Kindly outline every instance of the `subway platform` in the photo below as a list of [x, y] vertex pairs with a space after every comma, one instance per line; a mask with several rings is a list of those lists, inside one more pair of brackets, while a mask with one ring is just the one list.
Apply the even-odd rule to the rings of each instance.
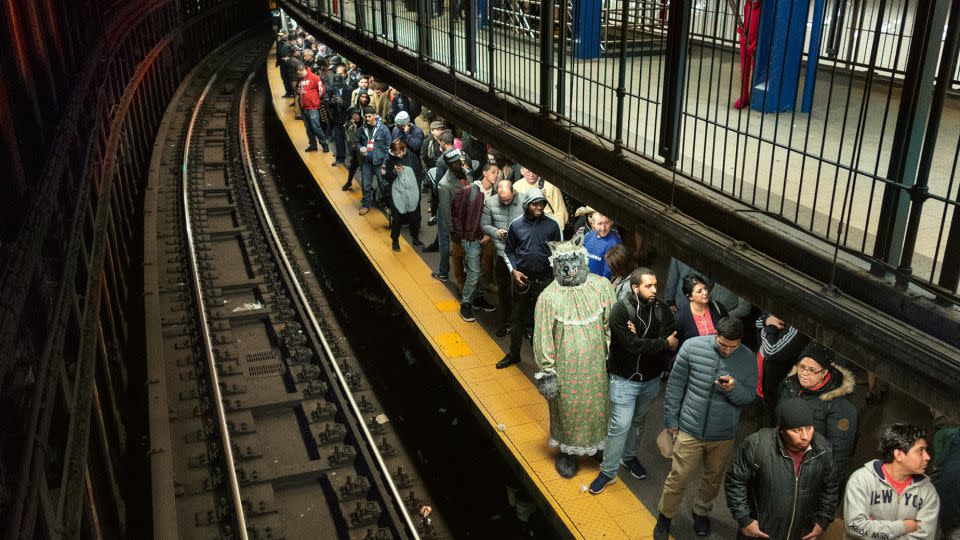
[[[564, 480], [554, 469], [555, 450], [548, 446], [548, 408], [532, 382], [535, 368], [529, 346], [523, 349], [523, 362], [501, 371], [493, 366], [505, 353], [510, 339], [494, 337], [500, 313], [479, 313], [475, 324], [460, 319], [458, 296], [454, 279], [444, 284], [430, 277], [438, 262], [436, 255], [415, 250], [405, 229], [400, 238], [401, 252], [391, 251], [387, 218], [376, 209], [361, 217], [358, 213], [360, 206], [359, 171], [351, 190], [343, 192], [347, 168], [329, 166], [332, 154], [303, 152], [307, 142], [303, 126], [283, 95], [282, 81], [270, 58], [267, 64], [273, 107], [292, 144], [319, 186], [317, 195], [327, 200], [414, 325], [431, 346], [438, 361], [482, 417], [507, 459], [512, 459], [528, 479], [542, 508], [552, 512], [573, 538], [619, 538], [640, 539], [652, 537], [657, 504], [671, 462], [659, 455], [654, 438], [662, 427], [662, 406], [656, 405], [649, 415], [638, 458], [648, 469], [648, 478], [639, 480], [624, 472], [602, 495], [589, 495], [586, 488], [600, 470], [597, 460], [581, 457], [578, 475]], [[925, 414], [922, 406], [893, 391], [887, 405], [863, 411], [861, 438], [875, 437], [872, 427]], [[713, 531], [709, 538], [735, 538], [736, 528], [721, 493], [712, 511]], [[691, 515], [694, 496], [689, 493], [673, 526], [674, 538], [694, 538]], [[437, 229], [427, 225], [424, 211], [420, 240], [431, 242]], [[852, 462], [862, 462], [872, 457], [870, 445], [861, 444]], [[756, 421], [747, 414], [739, 437], [749, 434], [757, 428]], [[841, 538], [843, 526], [839, 520], [821, 539]], [[652, 265], [664, 280], [666, 259]], [[862, 406], [864, 390], [858, 388], [856, 403]]]

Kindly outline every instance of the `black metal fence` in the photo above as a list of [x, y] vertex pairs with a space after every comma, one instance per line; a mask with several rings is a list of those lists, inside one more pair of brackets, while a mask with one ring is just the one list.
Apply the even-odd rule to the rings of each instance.
[[[740, 0], [489, 0], [308, 0], [296, 2], [323, 23], [354, 28], [369, 37], [478, 81], [494, 91], [565, 120], [611, 144], [615, 152], [630, 152], [674, 170], [683, 178], [703, 184], [830, 245], [836, 251], [854, 255], [877, 273], [892, 273], [901, 284], [913, 284], [954, 302], [960, 301], [960, 222], [957, 163], [960, 156], [960, 104], [953, 92], [960, 87], [958, 47], [960, 0], [765, 0], [755, 21]], [[753, 78], [745, 77], [742, 65], [753, 67]]]

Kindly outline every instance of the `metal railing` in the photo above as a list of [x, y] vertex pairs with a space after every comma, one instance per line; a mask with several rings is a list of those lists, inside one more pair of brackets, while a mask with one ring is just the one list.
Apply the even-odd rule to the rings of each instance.
[[[957, 164], [960, 153], [960, 111], [953, 93], [958, 86], [957, 40], [960, 0], [818, 0], [796, 12], [795, 3], [779, 0], [763, 2], [752, 80], [742, 85], [741, 53], [735, 21], [744, 14], [740, 1], [736, 16], [726, 0], [687, 0], [662, 3], [657, 0], [611, 0], [583, 3], [517, 0], [462, 0], [464, 20], [456, 18], [457, 0], [447, 0], [438, 13], [433, 0], [417, 2], [410, 11], [399, 1], [376, 0], [367, 19], [333, 14], [321, 5], [312, 11], [318, 20], [360, 29], [364, 35], [476, 80], [496, 92], [569, 121], [613, 145], [615, 152], [629, 152], [670, 168], [689, 181], [698, 182], [827, 243], [835, 252], [853, 254], [878, 273], [893, 273], [902, 284], [912, 283], [953, 302], [960, 302], [960, 200]], [[753, 96], [752, 105], [739, 109], [732, 107], [737, 98]], [[595, 5], [595, 20], [582, 13], [587, 5]], [[371, 25], [374, 13], [389, 22]], [[683, 79], [671, 82], [668, 78], [682, 71]], [[593, 19], [603, 28], [583, 27]]]

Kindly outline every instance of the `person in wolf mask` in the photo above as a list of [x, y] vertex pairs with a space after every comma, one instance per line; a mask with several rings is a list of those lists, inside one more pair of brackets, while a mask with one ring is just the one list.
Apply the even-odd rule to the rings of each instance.
[[593, 455], [604, 449], [610, 408], [606, 363], [610, 336], [609, 315], [616, 298], [610, 281], [589, 272], [588, 256], [581, 234], [566, 242], [547, 242], [551, 252], [549, 259], [554, 273], [554, 281], [547, 286], [537, 301], [534, 320], [534, 357], [540, 370], [536, 375], [537, 387], [549, 402], [550, 422], [550, 445], [561, 449], [555, 464], [559, 475], [569, 478], [576, 474], [578, 455]]

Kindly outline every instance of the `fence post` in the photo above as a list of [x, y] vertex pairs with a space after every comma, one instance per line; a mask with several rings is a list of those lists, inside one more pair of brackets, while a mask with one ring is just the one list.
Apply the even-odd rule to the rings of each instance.
[[449, 16], [448, 19], [449, 45], [449, 68], [451, 75], [455, 75], [456, 70], [455, 35], [455, 28], [457, 13], [454, 11], [456, 0], [448, 0], [447, 4]]
[[554, 21], [553, 16], [555, 0], [543, 0], [540, 7], [540, 113], [546, 115], [553, 109], [554, 67]]
[[493, 3], [488, 1], [487, 6], [488, 14], [486, 27], [487, 31], [488, 79], [488, 90], [490, 94], [494, 94], [496, 89], [495, 80], [495, 59], [494, 32], [495, 20], [494, 22]]
[[465, 40], [464, 63], [465, 71], [474, 76], [476, 72], [476, 42], [478, 34], [477, 27], [477, 4], [476, 0], [458, 0], [466, 3], [464, 24]]
[[429, 27], [427, 23], [429, 19], [428, 8], [428, 2], [432, 0], [421, 0], [417, 2], [417, 9], [418, 51], [418, 56], [422, 61], [426, 58], [432, 57], [432, 35]]
[[618, 70], [618, 79], [616, 91], [617, 100], [616, 121], [614, 147], [614, 153], [621, 154], [623, 150], [623, 123], [624, 105], [626, 93], [625, 85], [627, 54], [627, 36], [629, 9], [629, 0], [621, 0], [622, 7], [621, 13], [619, 63]]
[[927, 2], [917, 1], [913, 38], [910, 48], [896, 127], [894, 134], [887, 176], [892, 183], [885, 184], [873, 255], [882, 264], [874, 264], [872, 270], [876, 274], [883, 274], [887, 268], [898, 265], [904, 246], [910, 199], [907, 192], [912, 192], [916, 189], [925, 190], [926, 178], [918, 179], [920, 155], [923, 145], [924, 133], [931, 110], [935, 73], [939, 59], [940, 41], [947, 15], [947, 1]]
[[[567, 50], [566, 46], [568, 37], [567, 31], [568, 19], [568, 8], [570, 0], [562, 0], [562, 6], [560, 10], [559, 29], [559, 44], [558, 49], [557, 80], [556, 84], [557, 90], [556, 110], [558, 114], [565, 115], [565, 90]], [[553, 17], [552, 12], [549, 16]]]
[[397, 15], [398, 5], [397, 0], [391, 0], [390, 4], [391, 6], [391, 19], [392, 39], [392, 43], [394, 50], [398, 50], [397, 19]]
[[673, 168], [679, 157], [679, 139], [682, 122], [683, 86], [685, 75], [690, 20], [692, 7], [691, 0], [673, 0], [669, 6], [667, 44], [665, 58], [663, 93], [663, 107], [659, 135], [659, 143], [658, 154], [665, 159], [667, 165]]

